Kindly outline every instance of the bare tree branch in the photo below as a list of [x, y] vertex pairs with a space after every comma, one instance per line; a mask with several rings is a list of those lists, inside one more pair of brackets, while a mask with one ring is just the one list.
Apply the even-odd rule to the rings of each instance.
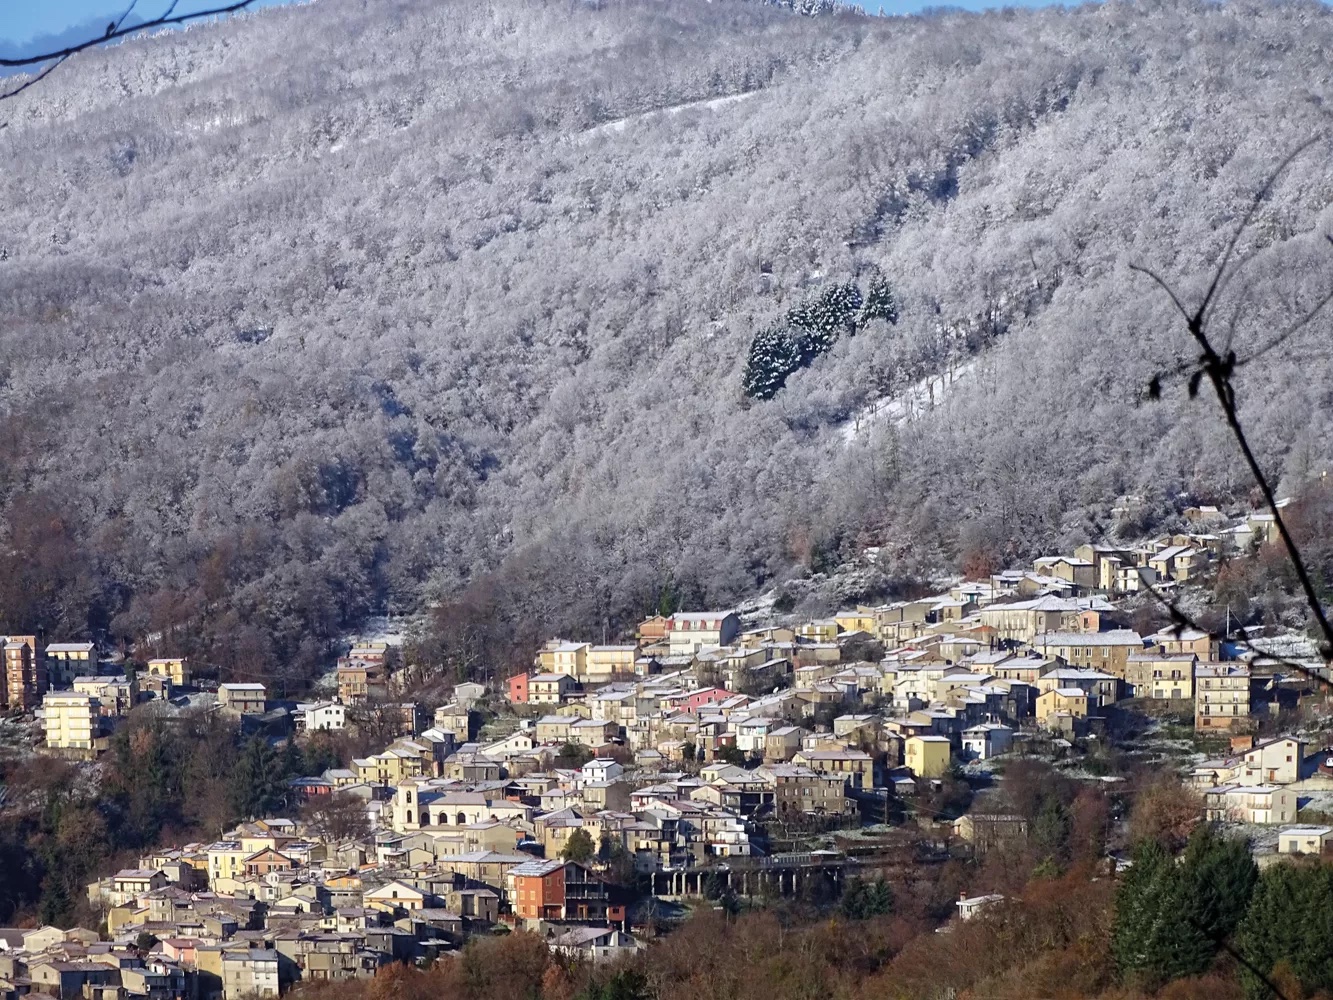
[[[1292, 162], [1308, 149], [1322, 140], [1324, 136], [1315, 136], [1300, 145], [1287, 156], [1270, 175], [1261, 189], [1252, 199], [1249, 207], [1239, 227], [1234, 232], [1196, 314], [1196, 323], [1201, 326], [1207, 319], [1212, 305], [1220, 296], [1231, 276], [1227, 271], [1231, 258], [1239, 241], [1278, 180]], [[1244, 262], [1230, 273], [1238, 273]]]
[[[0, 94], [0, 100], [5, 100], [17, 96], [44, 79], [67, 60], [70, 56], [62, 56], [43, 69], [37, 74], [30, 77], [21, 84], [10, 90]], [[7, 127], [8, 122], [4, 122], [0, 127]]]
[[[1208, 628], [1191, 616], [1167, 596], [1163, 590], [1140, 574], [1140, 584], [1166, 612], [1170, 618], [1177, 634], [1186, 629], [1190, 629], [1207, 634], [1220, 642], [1231, 640], [1232, 634], [1223, 634]], [[1253, 643], [1244, 627], [1240, 625], [1235, 634], [1236, 640], [1248, 650], [1313, 681], [1324, 688], [1333, 690], [1333, 681], [1316, 672], [1301, 662], [1273, 654], [1260, 648]], [[1114, 555], [1132, 563], [1135, 559], [1133, 551], [1113, 544], [1108, 531], [1095, 521], [1093, 527], [1102, 542]]]
[[[1322, 135], [1305, 142], [1285, 158], [1254, 197], [1240, 225], [1230, 240], [1211, 282], [1198, 308], [1191, 314], [1182, 307], [1180, 299], [1164, 280], [1147, 268], [1131, 264], [1132, 269], [1148, 275], [1165, 290], [1186, 319], [1186, 328], [1201, 351], [1197, 367], [1190, 379], [1190, 395], [1195, 395], [1203, 378], [1207, 378], [1217, 398], [1227, 425], [1235, 439], [1250, 472], [1260, 489], [1301, 587], [1303, 594], [1323, 637], [1320, 654], [1326, 662], [1333, 660], [1333, 627], [1319, 597], [1303, 557], [1278, 506], [1274, 490], [1258, 461], [1239, 418], [1233, 377], [1237, 364], [1235, 353], [1229, 349], [1221, 355], [1213, 345], [1208, 320], [1220, 289], [1224, 287], [1229, 263], [1240, 238], [1281, 175], [1297, 156], [1322, 139]], [[1308, 323], [1333, 297], [1331, 292], [1309, 313], [1263, 350], [1271, 349]], [[1149, 393], [1155, 398], [1160, 393], [1160, 377], [1154, 377]], [[1173, 605], [1172, 613], [1181, 613]]]
[[1281, 345], [1301, 330], [1316, 318], [1333, 300], [1333, 288], [1318, 300], [1315, 305], [1295, 322], [1268, 342], [1251, 353], [1244, 359], [1237, 362], [1237, 368], [1249, 364]]
[[1177, 309], [1186, 320], [1190, 320], [1191, 316], [1170, 285], [1160, 276], [1156, 272], [1145, 266], [1130, 263], [1130, 269], [1146, 275], [1161, 287], [1170, 298]]
[[176, 14], [179, 0], [173, 0], [162, 15], [127, 27], [124, 23], [139, 1], [133, 0], [125, 12], [101, 35], [86, 39], [61, 49], [15, 58], [0, 58], [0, 68], [21, 68], [49, 63], [37, 74], [11, 90], [0, 94], [0, 100], [5, 100], [16, 96], [45, 78], [74, 54], [135, 34], [155, 29], [237, 12], [251, 6], [257, 0], [234, 0], [230, 3], [198, 11]]

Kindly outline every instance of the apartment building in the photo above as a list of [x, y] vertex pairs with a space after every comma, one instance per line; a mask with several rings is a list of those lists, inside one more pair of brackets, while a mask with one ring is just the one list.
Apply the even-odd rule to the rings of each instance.
[[719, 646], [731, 644], [739, 633], [739, 618], [734, 611], [712, 611], [713, 612], [677, 613], [670, 618], [668, 636], [671, 656], [696, 654], [703, 646]]
[[97, 674], [98, 658], [93, 642], [84, 643], [55, 643], [47, 645], [45, 649], [45, 665], [48, 685], [52, 687], [70, 687], [75, 677]]
[[97, 738], [103, 734], [101, 705], [97, 698], [87, 694], [72, 692], [48, 692], [42, 701], [42, 715], [46, 738], [46, 744], [49, 748], [62, 750], [83, 751], [90, 755], [94, 752]]
[[0, 708], [24, 712], [34, 711], [48, 688], [44, 657], [38, 648], [36, 636], [8, 636], [3, 643], [4, 671], [0, 684]]
[[165, 657], [149, 659], [146, 665], [146, 672], [151, 676], [163, 677], [169, 680], [172, 685], [178, 687], [189, 687], [192, 682], [192, 675], [188, 659], [183, 657]]
[[1237, 663], [1208, 662], [1198, 664], [1195, 669], [1195, 729], [1216, 730], [1231, 730], [1248, 728], [1250, 709], [1250, 672], [1248, 667]]
[[221, 709], [235, 715], [262, 715], [266, 709], [266, 691], [264, 685], [257, 683], [230, 683], [220, 685], [218, 691], [218, 704]]

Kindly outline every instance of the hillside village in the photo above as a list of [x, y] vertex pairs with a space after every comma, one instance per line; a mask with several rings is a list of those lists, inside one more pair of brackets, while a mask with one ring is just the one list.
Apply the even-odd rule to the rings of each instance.
[[[274, 997], [294, 982], [366, 978], [390, 962], [418, 962], [457, 949], [471, 937], [520, 928], [536, 931], [555, 952], [599, 961], [635, 952], [683, 907], [815, 893], [832, 897], [876, 873], [895, 831], [910, 825], [944, 856], [978, 856], [1000, 839], [1026, 836], [1026, 819], [988, 808], [986, 790], [1009, 760], [1030, 756], [1059, 763], [1082, 781], [1116, 782], [1086, 766], [1100, 749], [1173, 720], [1212, 752], [1175, 759], [1184, 780], [1199, 794], [1202, 820], [1274, 832], [1253, 840], [1259, 855], [1321, 854], [1333, 847], [1333, 826], [1298, 822], [1304, 800], [1333, 788], [1333, 759], [1301, 735], [1273, 730], [1294, 708], [1322, 703], [1319, 669], [1265, 655], [1253, 646], [1177, 625], [1142, 634], [1132, 628], [1134, 602], [1206, 579], [1221, 559], [1244, 558], [1271, 539], [1273, 516], [1253, 513], [1232, 524], [1210, 507], [1187, 511], [1197, 530], [1126, 549], [1089, 545], [916, 600], [850, 608], [824, 620], [748, 621], [734, 610], [688, 611], [643, 620], [630, 640], [610, 645], [554, 637], [502, 685], [460, 682], [437, 708], [403, 697], [401, 651], [384, 642], [355, 644], [336, 666], [336, 696], [285, 702], [254, 680], [219, 683], [197, 676], [187, 658], [156, 658], [136, 667], [101, 657], [96, 645], [7, 637], [0, 707], [41, 727], [38, 753], [95, 763], [127, 715], [153, 705], [201, 704], [264, 741], [299, 743], [376, 719], [388, 729], [381, 750], [319, 773], [291, 777], [283, 808], [202, 842], [165, 846], [85, 887], [99, 927], [0, 929], [0, 997], [112, 999]], [[969, 920], [1002, 896], [962, 894], [953, 920]]]

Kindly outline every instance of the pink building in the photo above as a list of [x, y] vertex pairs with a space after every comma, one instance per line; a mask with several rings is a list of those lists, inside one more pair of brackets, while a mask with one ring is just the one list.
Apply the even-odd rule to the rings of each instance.
[[700, 708], [717, 704], [735, 696], [732, 692], [720, 687], [709, 687], [690, 692], [681, 703], [679, 707], [686, 711], [695, 711]]

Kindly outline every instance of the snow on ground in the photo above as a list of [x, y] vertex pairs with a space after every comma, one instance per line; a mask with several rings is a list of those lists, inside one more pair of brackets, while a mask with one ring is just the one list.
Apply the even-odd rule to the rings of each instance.
[[1220, 825], [1222, 833], [1228, 836], [1245, 838], [1250, 841], [1252, 855], [1273, 854], [1277, 852], [1279, 834], [1281, 827], [1274, 825], [1264, 825], [1244, 823], [1225, 823]]
[[756, 91], [747, 91], [741, 93], [714, 98], [691, 101], [662, 108], [657, 108], [591, 127], [572, 137], [575, 141], [583, 141], [596, 134], [612, 132], [623, 132], [629, 124], [647, 119], [653, 116], [673, 116], [689, 109], [713, 110], [742, 101], [752, 96]]
[[1311, 791], [1313, 792], [1298, 793], [1298, 809], [1315, 811], [1325, 813], [1333, 813], [1333, 791]]
[[757, 596], [744, 600], [736, 606], [737, 613], [748, 623], [762, 621], [775, 615], [774, 608], [778, 595], [776, 590], [771, 590]]
[[34, 755], [34, 745], [40, 734], [35, 722], [29, 718], [19, 717], [15, 718], [0, 718], [0, 758], [15, 759], [27, 759]]
[[380, 616], [367, 619], [363, 624], [360, 630], [344, 637], [344, 642], [354, 646], [367, 643], [382, 642], [391, 647], [403, 647], [406, 631], [412, 623], [411, 619], [403, 616], [389, 617]]
[[1287, 632], [1276, 636], [1252, 638], [1249, 643], [1253, 648], [1271, 656], [1297, 660], [1309, 660], [1320, 666], [1317, 644], [1309, 637], [1298, 632]]
[[849, 445], [868, 436], [876, 429], [888, 424], [900, 426], [919, 418], [941, 404], [960, 382], [973, 373], [976, 362], [972, 360], [951, 368], [945, 373], [927, 376], [894, 395], [882, 398], [860, 409], [840, 427], [845, 444]]

